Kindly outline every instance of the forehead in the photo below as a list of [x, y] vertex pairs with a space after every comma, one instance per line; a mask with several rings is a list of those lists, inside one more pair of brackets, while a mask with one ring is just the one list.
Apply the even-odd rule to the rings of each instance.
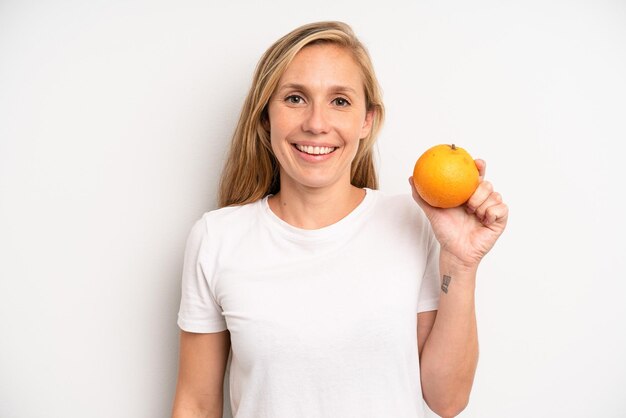
[[329, 43], [308, 45], [298, 52], [292, 61], [287, 67], [280, 80], [279, 84], [310, 81], [320, 83], [337, 83], [348, 84], [354, 87], [363, 85], [362, 71], [350, 50], [340, 45]]

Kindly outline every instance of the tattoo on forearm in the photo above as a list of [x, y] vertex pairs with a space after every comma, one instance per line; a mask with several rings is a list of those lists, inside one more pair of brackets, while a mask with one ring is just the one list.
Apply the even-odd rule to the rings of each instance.
[[445, 275], [443, 277], [443, 281], [441, 286], [441, 290], [445, 293], [447, 294], [448, 292], [448, 288], [452, 279], [451, 276]]

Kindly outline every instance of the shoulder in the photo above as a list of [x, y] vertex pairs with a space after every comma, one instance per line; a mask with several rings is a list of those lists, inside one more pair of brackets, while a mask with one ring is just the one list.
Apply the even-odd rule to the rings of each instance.
[[245, 232], [245, 231], [257, 222], [259, 210], [262, 201], [259, 201], [243, 205], [225, 207], [206, 212], [196, 221], [191, 230], [189, 237], [190, 240], [200, 243], [206, 241], [209, 236], [212, 240], [219, 239], [229, 236], [235, 236]]
[[388, 194], [379, 190], [369, 191], [374, 194], [376, 198], [376, 212], [379, 216], [383, 216], [390, 219], [394, 219], [400, 222], [414, 222], [421, 223], [428, 222], [423, 211], [417, 204], [409, 194]]
[[423, 211], [409, 194], [390, 194], [380, 191], [373, 191], [375, 198], [375, 207], [373, 212], [372, 219], [377, 226], [387, 234], [391, 234], [397, 239], [403, 237], [409, 240], [416, 240], [428, 246], [432, 239], [433, 235], [431, 225]]
[[203, 214], [200, 220], [204, 222], [208, 226], [218, 227], [222, 225], [233, 226], [232, 224], [238, 224], [248, 219], [253, 219], [257, 216], [258, 210], [263, 202], [261, 200], [255, 202], [243, 205], [229, 206], [210, 211]]
[[419, 208], [412, 198], [409, 194], [389, 194], [379, 190], [374, 191], [378, 196], [378, 201], [386, 205], [391, 209], [396, 209], [405, 210], [410, 209]]

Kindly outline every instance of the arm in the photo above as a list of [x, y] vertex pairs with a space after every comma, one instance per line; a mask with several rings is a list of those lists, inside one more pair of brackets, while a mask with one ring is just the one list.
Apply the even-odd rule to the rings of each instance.
[[442, 291], [438, 311], [418, 313], [418, 346], [420, 358], [420, 370], [424, 400], [432, 410], [442, 417], [453, 417], [459, 414], [468, 404], [478, 359], [478, 342], [474, 304], [474, 285], [475, 275], [470, 272], [454, 272], [442, 262], [441, 273], [452, 277], [447, 294]]
[[224, 375], [230, 349], [230, 336], [228, 331], [216, 333], [198, 334], [181, 331], [180, 342], [179, 369], [172, 418], [222, 418], [223, 400], [223, 389]]
[[464, 207], [445, 209], [433, 208], [421, 199], [413, 186], [413, 196], [428, 218], [441, 248], [439, 264], [442, 284], [438, 311], [418, 313], [418, 350], [420, 358], [420, 372], [424, 399], [432, 410], [443, 417], [453, 417], [460, 413], [468, 403], [478, 359], [478, 341], [476, 323], [474, 291], [478, 266], [483, 257], [493, 246], [505, 228], [508, 218], [508, 208], [498, 193], [494, 192], [491, 184], [482, 180], [485, 170], [485, 161], [475, 160], [481, 176], [481, 183]]

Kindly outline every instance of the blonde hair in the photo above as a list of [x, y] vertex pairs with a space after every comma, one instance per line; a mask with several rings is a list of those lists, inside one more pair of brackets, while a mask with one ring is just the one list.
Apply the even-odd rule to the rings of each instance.
[[351, 183], [357, 187], [366, 187], [374, 189], [378, 188], [378, 179], [374, 164], [373, 146], [384, 119], [384, 108], [381, 91], [376, 78], [371, 60], [365, 47], [358, 39], [349, 25], [341, 22], [328, 21], [308, 24], [295, 29], [275, 42], [264, 54], [257, 65], [253, 78], [252, 86], [245, 101], [232, 139], [229, 153], [223, 170], [219, 188], [219, 207], [244, 204], [256, 201], [270, 194], [276, 194], [280, 188], [279, 165], [273, 153], [270, 142], [270, 133], [266, 128], [268, 103], [286, 69], [299, 51], [310, 44], [329, 43], [341, 46], [350, 52], [361, 69], [364, 86], [367, 111], [375, 111], [369, 135], [360, 141], [357, 153], [351, 167]]

